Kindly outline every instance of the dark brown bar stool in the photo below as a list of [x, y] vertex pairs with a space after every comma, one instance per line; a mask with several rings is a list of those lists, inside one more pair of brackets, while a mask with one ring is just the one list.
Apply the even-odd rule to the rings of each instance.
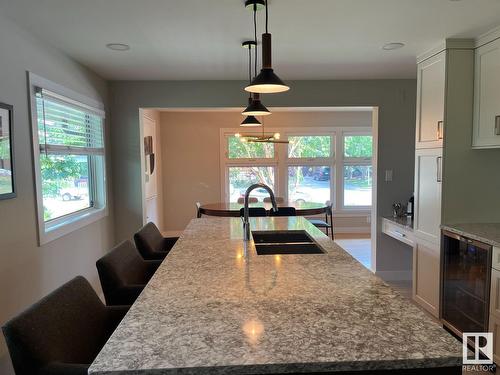
[[96, 265], [107, 305], [132, 305], [142, 291], [161, 263], [161, 260], [145, 260], [144, 261], [131, 241], [127, 240], [122, 242], [114, 248], [106, 255], [97, 261]]
[[85, 278], [78, 276], [65, 284], [8, 322], [2, 327], [16, 375], [30, 375], [37, 374], [58, 375], [62, 374], [75, 375], [86, 375], [91, 364], [122, 319], [128, 310], [130, 306], [105, 306]]

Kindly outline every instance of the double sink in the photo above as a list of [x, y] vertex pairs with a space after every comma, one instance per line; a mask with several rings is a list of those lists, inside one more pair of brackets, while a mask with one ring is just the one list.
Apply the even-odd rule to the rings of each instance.
[[259, 255], [272, 255], [295, 254], [323, 254], [325, 252], [307, 232], [303, 230], [284, 230], [282, 231], [252, 231], [252, 235], [257, 253]]

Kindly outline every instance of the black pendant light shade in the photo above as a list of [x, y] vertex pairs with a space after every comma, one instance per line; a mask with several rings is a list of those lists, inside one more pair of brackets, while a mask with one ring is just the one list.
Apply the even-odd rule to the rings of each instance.
[[247, 116], [243, 121], [240, 126], [243, 127], [255, 127], [262, 126], [261, 122], [254, 116]]
[[255, 93], [279, 93], [288, 91], [290, 89], [274, 72], [272, 68], [263, 68], [258, 76], [253, 79], [250, 85], [245, 88], [245, 91]]
[[250, 116], [264, 116], [269, 115], [272, 113], [261, 103], [259, 94], [255, 94], [254, 93], [253, 98], [249, 98], [249, 104], [246, 109], [242, 112], [243, 115]]
[[278, 93], [287, 91], [291, 88], [285, 84], [274, 72], [272, 68], [271, 51], [271, 34], [265, 32], [262, 36], [262, 69], [259, 75], [257, 75], [245, 89], [245, 91], [253, 93]]
[[254, 10], [254, 9], [258, 11], [264, 9], [265, 7], [265, 0], [246, 0], [245, 2], [245, 6], [247, 9]]

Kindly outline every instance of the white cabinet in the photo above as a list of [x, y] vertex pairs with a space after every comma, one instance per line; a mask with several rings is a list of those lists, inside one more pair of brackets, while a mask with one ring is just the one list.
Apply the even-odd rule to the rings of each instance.
[[[493, 347], [494, 359], [496, 363], [500, 363], [500, 271], [492, 268], [491, 279], [490, 304], [489, 328], [489, 332], [492, 332], [494, 338]], [[493, 255], [498, 254], [500, 250], [499, 248], [494, 248]]]
[[439, 316], [440, 276], [440, 245], [431, 243], [416, 237], [416, 243], [413, 252], [413, 298], [417, 303], [428, 311], [437, 318]]
[[442, 147], [442, 141], [444, 133], [444, 118], [446, 77], [445, 73], [446, 65], [446, 50], [418, 64], [417, 93], [416, 143], [416, 149]]
[[415, 167], [415, 214], [414, 227], [415, 235], [429, 242], [439, 245], [440, 241], [441, 207], [442, 166], [442, 149], [424, 149], [416, 150]]
[[475, 59], [475, 82], [474, 105], [473, 148], [496, 148], [500, 147], [500, 38], [477, 49]]

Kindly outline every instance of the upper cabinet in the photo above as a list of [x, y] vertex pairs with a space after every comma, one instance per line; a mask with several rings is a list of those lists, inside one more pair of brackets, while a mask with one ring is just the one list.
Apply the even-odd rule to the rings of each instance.
[[473, 148], [500, 148], [500, 39], [495, 40], [476, 49], [475, 60], [475, 78], [474, 111], [473, 138], [472, 144]]
[[443, 51], [435, 55], [418, 64], [417, 95], [416, 141], [416, 149], [442, 147], [444, 131], [444, 122], [446, 67], [446, 51]]

